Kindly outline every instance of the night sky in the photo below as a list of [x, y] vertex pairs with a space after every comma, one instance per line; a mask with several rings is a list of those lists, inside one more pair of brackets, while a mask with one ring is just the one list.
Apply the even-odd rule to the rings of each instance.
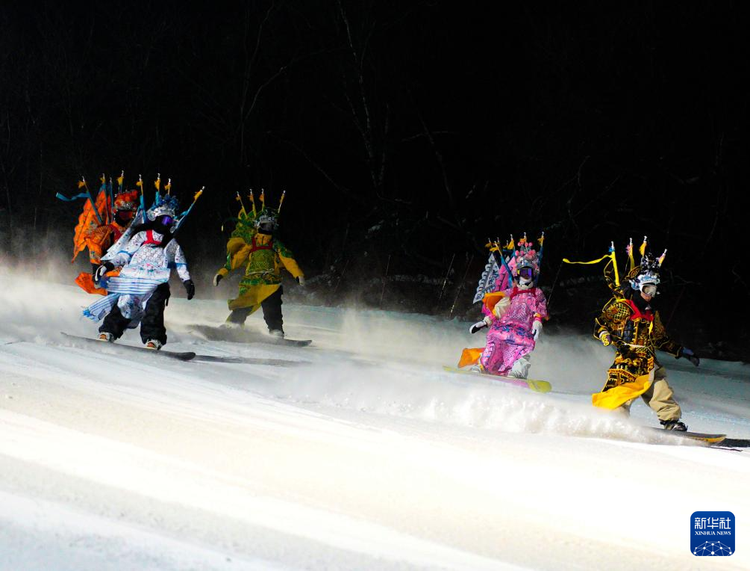
[[486, 258], [486, 237], [547, 233], [541, 284], [551, 299], [552, 325], [587, 328], [607, 297], [599, 266], [562, 266], [561, 258], [590, 259], [604, 255], [612, 239], [621, 254], [628, 240], [648, 235], [657, 255], [667, 248], [660, 305], [672, 334], [706, 355], [732, 357], [750, 346], [745, 324], [750, 300], [747, 267], [746, 162], [748, 157], [747, 18], [741, 2], [453, 2], [316, 0], [259, 1], [247, 2], [111, 2], [5, 2], [0, 12], [0, 245], [5, 256], [18, 260], [67, 255], [58, 244], [70, 239], [80, 205], [57, 202], [55, 192], [74, 194], [77, 177], [117, 176], [124, 168], [129, 188], [141, 173], [149, 186], [159, 172], [187, 202], [200, 187], [207, 187], [180, 238], [203, 288], [223, 261], [229, 221], [238, 212], [234, 193], [264, 188], [271, 204], [286, 190], [280, 233], [310, 278], [309, 299], [323, 304], [346, 298], [371, 307], [422, 311], [473, 320], [471, 297]]

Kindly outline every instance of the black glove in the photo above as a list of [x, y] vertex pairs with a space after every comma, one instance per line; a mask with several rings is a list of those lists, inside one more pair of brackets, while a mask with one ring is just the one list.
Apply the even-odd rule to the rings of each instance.
[[190, 300], [194, 297], [195, 291], [195, 286], [193, 281], [189, 279], [183, 282], [183, 284], [187, 293], [187, 299]]
[[95, 283], [99, 283], [101, 279], [107, 272], [111, 271], [116, 267], [110, 262], [106, 261], [97, 267], [94, 273], [93, 278]]
[[689, 360], [693, 365], [697, 367], [700, 363], [700, 359], [693, 351], [686, 347], [682, 347], [678, 353], [677, 358], [685, 358]]
[[487, 327], [488, 326], [486, 322], [484, 321], [480, 321], [470, 326], [469, 331], [472, 334], [474, 334], [483, 328]]

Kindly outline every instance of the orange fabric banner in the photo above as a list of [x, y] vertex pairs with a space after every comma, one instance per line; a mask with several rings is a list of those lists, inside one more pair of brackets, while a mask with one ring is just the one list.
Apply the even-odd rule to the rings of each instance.
[[[74, 252], [71, 262], [75, 261], [78, 254], [86, 248], [87, 244], [87, 238], [92, 231], [100, 225], [93, 207], [90, 200], [87, 200], [79, 217], [78, 223], [74, 231]], [[111, 202], [104, 191], [100, 191], [96, 199], [96, 208], [99, 213], [106, 221], [107, 215], [111, 206]]]
[[458, 369], [466, 366], [472, 365], [477, 363], [484, 349], [482, 348], [464, 348], [461, 357], [458, 364]]
[[107, 295], [106, 290], [97, 287], [94, 282], [91, 273], [85, 272], [81, 272], [75, 280], [75, 283], [85, 291], [91, 294]]
[[504, 293], [500, 291], [486, 294], [483, 298], [483, 304], [487, 310], [492, 314], [496, 305], [501, 299], [505, 297]]
[[[92, 274], [88, 272], [81, 272], [75, 280], [75, 283], [85, 291], [90, 294], [107, 295], [107, 290], [100, 288], [94, 282]], [[106, 276], [111, 277], [118, 276], [120, 272], [119, 268], [112, 271], [107, 272]]]

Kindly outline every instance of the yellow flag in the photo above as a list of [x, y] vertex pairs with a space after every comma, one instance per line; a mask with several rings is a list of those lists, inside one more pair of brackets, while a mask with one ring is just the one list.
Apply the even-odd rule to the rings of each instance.
[[658, 259], [659, 266], [661, 266], [662, 265], [666, 255], [667, 251], [666, 249], [665, 249], [661, 256]]
[[596, 264], [605, 260], [609, 258], [612, 262], [615, 280], [615, 285], [619, 287], [620, 283], [619, 274], [614, 246], [612, 243], [610, 250], [608, 254], [597, 259], [589, 261], [572, 261], [566, 258], [563, 258], [563, 262], [568, 264], [572, 264], [591, 265]]
[[567, 258], [563, 258], [564, 263], [572, 264], [576, 264], [589, 265], [598, 263], [608, 258], [612, 258], [612, 254], [608, 253], [608, 254], [598, 259], [589, 261], [571, 261]]
[[83, 178], [79, 181], [77, 185], [79, 189], [85, 187], [86, 185], [85, 179]]
[[161, 182], [160, 181], [160, 173], [159, 175], [158, 173], [157, 178], [154, 182], [154, 185], [157, 191], [159, 191]]
[[639, 249], [641, 256], [644, 256], [646, 251], [647, 243], [647, 238], [648, 237], [644, 236], [644, 239]]
[[242, 214], [246, 215], [246, 211], [239, 192], [237, 190], [235, 199], [239, 202], [241, 207], [240, 210], [238, 214], [238, 219]]
[[628, 255], [629, 263], [629, 271], [633, 270], [635, 266], [635, 262], [633, 252], [633, 247], [632, 238], [630, 238], [629, 244], [626, 249]]
[[120, 176], [117, 179], [118, 185], [121, 187], [123, 185], [124, 181], [124, 171], [122, 171]]

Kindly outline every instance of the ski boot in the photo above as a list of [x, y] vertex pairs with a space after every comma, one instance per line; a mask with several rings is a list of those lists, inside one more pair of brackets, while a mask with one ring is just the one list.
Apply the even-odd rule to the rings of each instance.
[[114, 337], [112, 333], [106, 332], [101, 332], [97, 338], [98, 341], [113, 343], [114, 341]]
[[666, 421], [664, 420], [660, 420], [660, 424], [664, 427], [665, 430], [682, 431], [687, 431], [688, 427], [682, 421], [678, 420], [670, 420]]
[[159, 340], [155, 339], [151, 339], [146, 342], [145, 347], [145, 348], [153, 350], [157, 350], [161, 349], [162, 345], [162, 344]]

